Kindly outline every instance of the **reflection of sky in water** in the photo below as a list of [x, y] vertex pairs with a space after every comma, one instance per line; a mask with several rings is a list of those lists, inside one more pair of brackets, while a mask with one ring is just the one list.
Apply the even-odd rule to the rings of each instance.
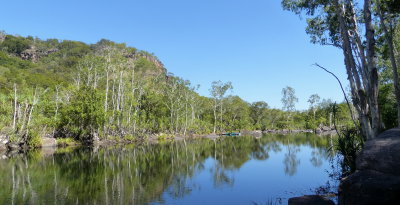
[[204, 164], [205, 168], [191, 179], [187, 186], [193, 186], [192, 192], [188, 196], [181, 198], [172, 198], [167, 194], [163, 195], [164, 199], [167, 204], [251, 204], [255, 202], [259, 204], [264, 204], [269, 201], [274, 201], [278, 198], [282, 198], [282, 204], [287, 203], [287, 198], [294, 196], [309, 194], [314, 194], [313, 189], [324, 184], [328, 179], [328, 174], [329, 164], [326, 153], [326, 148], [313, 148], [307, 145], [285, 145], [279, 144], [280, 149], [274, 151], [271, 149], [268, 153], [269, 157], [265, 160], [249, 160], [237, 170], [225, 170], [224, 174], [230, 178], [228, 183], [215, 186], [215, 171], [216, 161], [212, 158], [208, 158]]
[[282, 198], [283, 205], [287, 202], [287, 198], [307, 194], [314, 194], [313, 189], [323, 185], [329, 180], [326, 170], [330, 169], [326, 149], [330, 142], [329, 137], [306, 136], [302, 135], [290, 136], [272, 135], [256, 139], [252, 137], [230, 137], [214, 141], [210, 140], [196, 140], [186, 142], [162, 143], [155, 145], [133, 145], [95, 149], [85, 148], [68, 151], [59, 150], [56, 154], [52, 155], [43, 151], [33, 151], [25, 155], [19, 155], [6, 160], [0, 160], [0, 182], [3, 186], [0, 190], [0, 204], [186, 204], [245, 204], [274, 202], [278, 198]]

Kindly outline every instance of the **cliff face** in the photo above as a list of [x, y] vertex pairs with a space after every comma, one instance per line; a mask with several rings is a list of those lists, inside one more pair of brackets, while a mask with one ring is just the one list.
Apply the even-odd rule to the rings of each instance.
[[149, 65], [153, 67], [154, 68], [149, 70], [145, 73], [152, 75], [164, 74], [165, 76], [167, 73], [167, 71], [163, 63], [155, 56], [149, 53], [142, 51], [138, 51], [140, 52], [134, 52], [127, 55], [125, 56], [127, 57], [136, 60], [134, 61], [138, 61], [141, 59], [145, 60], [151, 63], [153, 65]]

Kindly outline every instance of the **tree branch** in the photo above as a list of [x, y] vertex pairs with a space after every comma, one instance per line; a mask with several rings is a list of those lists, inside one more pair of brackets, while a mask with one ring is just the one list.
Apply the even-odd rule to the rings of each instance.
[[316, 63], [314, 64], [313, 65], [318, 67], [322, 69], [326, 72], [332, 75], [338, 82], [342, 91], [347, 104], [351, 115], [351, 117], [355, 126], [357, 127], [357, 124], [354, 118], [354, 116], [351, 108], [350, 103], [347, 97], [341, 82], [337, 76], [333, 73], [327, 69], [323, 67]]

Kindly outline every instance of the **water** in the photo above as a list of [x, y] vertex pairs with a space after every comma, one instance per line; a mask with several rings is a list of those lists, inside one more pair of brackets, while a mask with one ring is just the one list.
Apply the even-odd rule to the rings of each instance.
[[315, 188], [323, 185], [330, 179], [327, 172], [330, 168], [328, 148], [333, 140], [329, 137], [322, 137], [311, 135], [266, 135], [259, 139], [252, 137], [228, 137], [214, 141], [207, 139], [173, 142], [163, 142], [158, 144], [132, 145], [102, 148], [95, 148], [59, 149], [54, 152], [43, 150], [32, 151], [26, 154], [16, 156], [0, 161], [0, 204], [255, 204], [278, 203], [286, 204], [289, 197], [315, 193]]

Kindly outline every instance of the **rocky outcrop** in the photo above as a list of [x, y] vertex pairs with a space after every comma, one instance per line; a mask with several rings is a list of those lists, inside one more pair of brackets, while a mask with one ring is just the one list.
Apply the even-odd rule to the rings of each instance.
[[34, 46], [30, 48], [25, 50], [26, 51], [21, 52], [20, 57], [25, 60], [29, 60], [33, 62], [37, 62], [40, 58], [46, 56], [50, 54], [58, 51], [58, 49], [54, 49], [42, 50], [37, 49]]
[[166, 74], [167, 72], [167, 71], [163, 63], [155, 56], [151, 54], [144, 51], [137, 51], [139, 52], [135, 52], [125, 55], [125, 57], [130, 58], [136, 60], [140, 58], [143, 58], [150, 62], [154, 64], [157, 69], [157, 72], [152, 74]]
[[306, 196], [296, 197], [290, 198], [288, 201], [288, 205], [334, 205], [336, 204], [332, 201], [322, 196], [316, 195], [304, 195]]
[[239, 132], [241, 133], [240, 134], [243, 136], [249, 136], [258, 137], [262, 137], [263, 132], [261, 130], [257, 130], [251, 131], [243, 130]]
[[8, 150], [7, 149], [7, 147], [6, 146], [8, 142], [7, 137], [4, 135], [0, 135], [0, 151]]
[[356, 172], [342, 180], [339, 187], [339, 204], [352, 204], [356, 205], [361, 204], [400, 204], [400, 128], [396, 128], [387, 131], [378, 136], [377, 138], [367, 141], [364, 145], [363, 151], [358, 155], [356, 163]]

